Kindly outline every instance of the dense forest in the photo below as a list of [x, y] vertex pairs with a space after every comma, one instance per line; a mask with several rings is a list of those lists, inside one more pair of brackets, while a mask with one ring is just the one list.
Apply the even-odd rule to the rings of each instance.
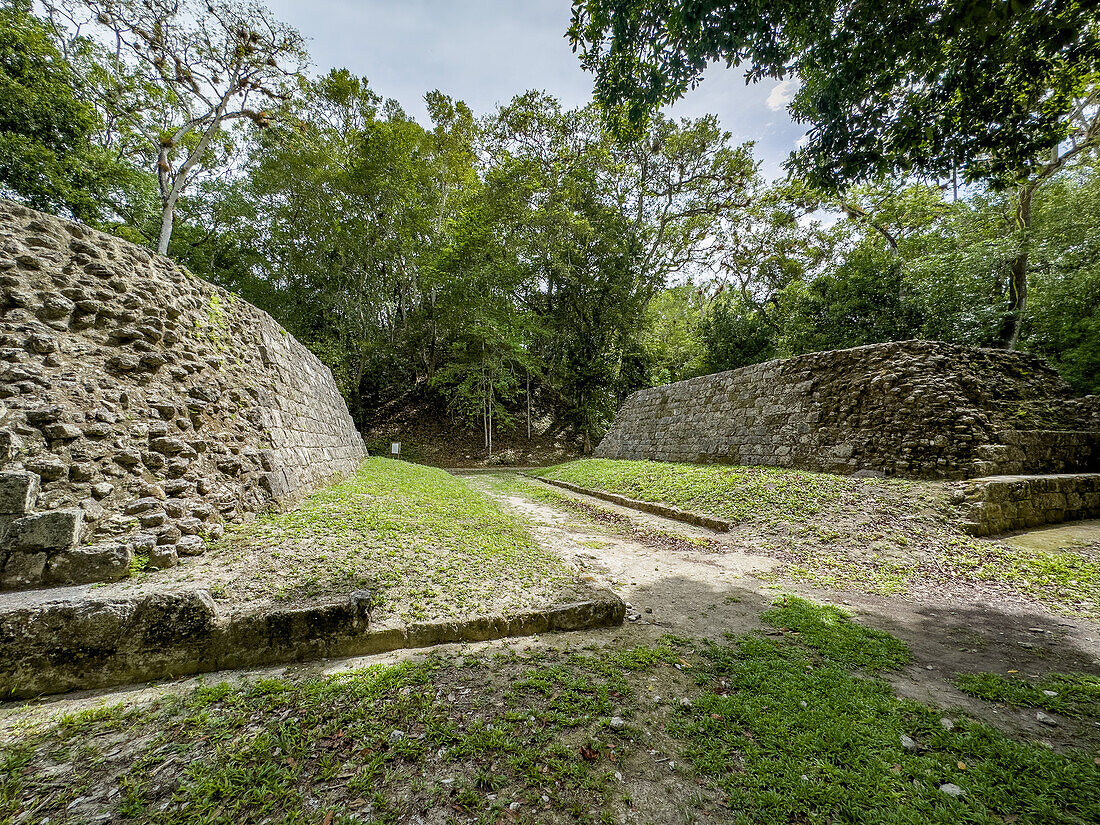
[[[1015, 160], [1013, 177], [997, 166], [872, 164], [838, 171], [845, 184], [795, 162], [786, 180], [763, 180], [752, 144], [736, 145], [713, 117], [675, 121], [655, 110], [626, 131], [606, 116], [606, 101], [570, 111], [542, 90], [525, 91], [495, 111], [479, 113], [439, 92], [427, 92], [428, 123], [417, 123], [394, 101], [345, 69], [311, 73], [303, 39], [260, 6], [220, 0], [199, 3], [114, 0], [5, 1], [0, 7], [0, 193], [155, 248], [267, 311], [332, 367], [356, 420], [364, 425], [408, 402], [429, 400], [484, 432], [537, 425], [590, 447], [609, 424], [621, 399], [638, 388], [803, 352], [919, 337], [976, 345], [1017, 347], [1044, 355], [1080, 392], [1100, 392], [1100, 79], [1077, 68], [1052, 146]], [[806, 69], [797, 108], [825, 82]], [[804, 151], [821, 153], [820, 130]]]

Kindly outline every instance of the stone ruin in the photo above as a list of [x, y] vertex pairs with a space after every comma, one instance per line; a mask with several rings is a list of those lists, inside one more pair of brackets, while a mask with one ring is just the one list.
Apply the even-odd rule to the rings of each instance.
[[1063, 380], [1040, 358], [1026, 353], [972, 348], [939, 342], [914, 340], [797, 356], [638, 391], [628, 398], [595, 453], [596, 457], [772, 466], [848, 474], [860, 471], [914, 478], [958, 479], [1009, 473], [1068, 473], [1100, 470], [1100, 396], [1075, 398]]
[[0, 200], [0, 590], [104, 581], [126, 577], [137, 555], [152, 569], [173, 566], [181, 556], [200, 554], [223, 531], [223, 523], [288, 500], [338, 474], [352, 474], [367, 451], [328, 368], [265, 313], [154, 253], [102, 233]]
[[638, 391], [628, 398], [595, 453], [595, 457], [787, 467], [812, 471], [932, 479], [979, 479], [962, 492], [968, 511], [964, 518], [970, 532], [986, 535], [1063, 520], [1100, 516], [1100, 396], [1074, 397], [1068, 386], [1043, 359], [1026, 353], [972, 348], [939, 342], [914, 340], [797, 356]]

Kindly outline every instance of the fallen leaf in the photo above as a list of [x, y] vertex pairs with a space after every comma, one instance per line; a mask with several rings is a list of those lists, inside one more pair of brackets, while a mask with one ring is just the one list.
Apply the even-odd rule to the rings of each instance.
[[1017, 673], [1020, 671], [1016, 670], [1009, 670], [1006, 672], [1011, 673]]
[[959, 769], [965, 771], [966, 769], [966, 763], [961, 761], [960, 760], [957, 764], [957, 765]]
[[293, 769], [297, 766], [297, 761], [292, 757], [288, 756], [285, 761], [286, 765]]
[[899, 764], [894, 764], [891, 769], [892, 773], [896, 774], [900, 774], [901, 770], [901, 765]]
[[580, 749], [580, 753], [585, 760], [590, 761], [594, 761], [598, 758], [599, 754], [598, 750], [592, 748], [584, 744]]
[[323, 821], [323, 825], [331, 825], [334, 816], [334, 812], [330, 809], [326, 814]]

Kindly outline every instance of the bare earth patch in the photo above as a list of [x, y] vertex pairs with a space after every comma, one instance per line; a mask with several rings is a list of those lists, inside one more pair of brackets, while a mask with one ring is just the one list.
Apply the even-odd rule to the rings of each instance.
[[953, 500], [956, 484], [895, 479], [857, 478], [766, 467], [735, 467], [638, 461], [582, 460], [543, 469], [539, 475], [595, 489], [666, 504], [732, 521], [731, 531], [719, 541], [740, 552], [763, 553], [785, 564], [775, 575], [818, 586], [886, 595], [984, 586], [1046, 605], [1071, 615], [1100, 616], [1100, 541], [1064, 542], [1049, 546], [973, 538], [962, 532]]

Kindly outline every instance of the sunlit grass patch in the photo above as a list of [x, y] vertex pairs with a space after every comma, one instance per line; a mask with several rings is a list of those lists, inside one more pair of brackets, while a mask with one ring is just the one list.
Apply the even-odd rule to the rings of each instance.
[[[685, 752], [699, 772], [719, 785], [728, 795], [728, 805], [747, 821], [762, 823], [823, 822], [939, 823], [958, 822], [1082, 823], [1100, 818], [1100, 800], [1092, 790], [1100, 784], [1100, 768], [1082, 751], [1057, 754], [1041, 746], [1014, 741], [988, 727], [964, 718], [956, 718], [950, 731], [941, 724], [942, 710], [896, 697], [887, 682], [856, 677], [832, 660], [818, 661], [801, 647], [745, 636], [731, 646], [713, 646], [702, 651], [706, 665], [699, 669], [703, 693], [674, 723], [671, 731], [685, 740]], [[963, 791], [957, 798], [940, 789], [950, 785]]]
[[861, 668], [872, 672], [897, 669], [910, 662], [910, 654], [906, 644], [888, 633], [865, 627], [854, 622], [846, 611], [834, 606], [817, 604], [794, 596], [784, 596], [777, 600], [774, 607], [762, 614], [761, 619], [766, 623], [778, 628], [797, 632], [799, 642], [815, 650], [830, 661], [851, 668]]
[[1055, 552], [1012, 546], [960, 537], [946, 542], [944, 557], [946, 566], [957, 575], [971, 580], [1003, 583], [1018, 591], [1056, 607], [1094, 615], [1100, 612], [1100, 561], [1070, 550]]
[[489, 497], [442, 470], [386, 458], [371, 458], [350, 478], [312, 494], [297, 507], [286, 512], [271, 513], [229, 532], [211, 559], [218, 564], [241, 567], [239, 575], [223, 587], [225, 599], [267, 597], [294, 600], [312, 599], [362, 588], [372, 589], [380, 606], [378, 616], [393, 614], [410, 621], [552, 602], [554, 595], [572, 584], [572, 575], [562, 560], [534, 542], [519, 518], [505, 512]]

